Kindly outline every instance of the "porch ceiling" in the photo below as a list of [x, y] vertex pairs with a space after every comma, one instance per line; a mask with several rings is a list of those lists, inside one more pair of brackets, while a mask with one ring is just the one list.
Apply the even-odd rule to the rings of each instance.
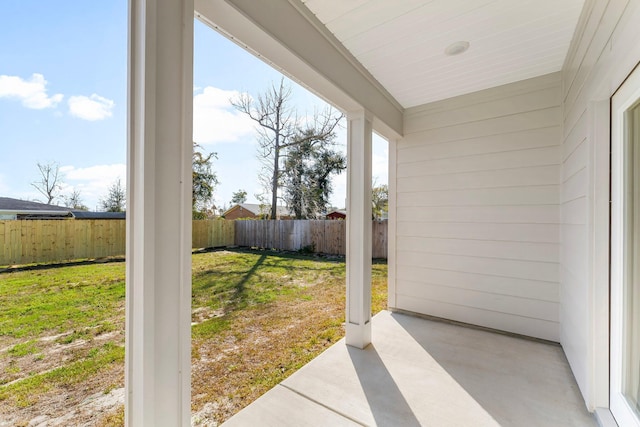
[[[301, 0], [304, 4], [396, 100], [405, 108], [423, 104], [558, 71], [562, 66], [585, 0], [314, 0]], [[467, 41], [471, 44], [467, 52], [454, 56], [447, 56], [444, 51], [452, 42]]]

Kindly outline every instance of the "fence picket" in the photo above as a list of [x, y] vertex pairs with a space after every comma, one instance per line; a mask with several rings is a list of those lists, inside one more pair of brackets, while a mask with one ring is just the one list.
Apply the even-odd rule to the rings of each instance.
[[[76, 259], [89, 259], [112, 256], [120, 256], [125, 254], [125, 220], [82, 220], [66, 219], [64, 220], [8, 220], [0, 221], [0, 266], [19, 264], [66, 261]], [[260, 220], [193, 220], [192, 248], [240, 246], [294, 251], [312, 246], [317, 253], [344, 255], [346, 251], [346, 222], [337, 220], [280, 220], [276, 221]], [[377, 258], [387, 258], [387, 221], [373, 221], [372, 226], [372, 257]]]
[[[346, 254], [346, 222], [337, 220], [244, 220], [235, 222], [235, 245], [241, 246], [294, 251], [313, 245], [315, 252], [320, 253], [342, 255]], [[387, 258], [387, 240], [388, 232], [387, 221], [373, 221], [372, 226], [372, 254], [374, 258]]]

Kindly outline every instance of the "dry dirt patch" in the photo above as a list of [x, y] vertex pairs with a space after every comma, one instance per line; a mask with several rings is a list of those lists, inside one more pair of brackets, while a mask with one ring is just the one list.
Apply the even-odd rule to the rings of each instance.
[[[194, 276], [192, 330], [192, 423], [196, 426], [215, 426], [227, 419], [331, 345], [343, 336], [344, 302], [344, 263], [340, 261], [258, 252], [226, 251], [193, 255]], [[112, 315], [103, 319], [113, 330], [96, 326], [46, 332], [37, 337], [18, 338], [0, 335], [0, 367], [1, 379], [0, 394], [9, 382], [53, 372], [60, 367], [109, 357], [87, 376], [76, 380], [46, 382], [24, 401], [11, 396], [0, 399], [0, 426], [123, 426], [123, 357], [120, 349], [124, 342], [124, 300], [107, 310]], [[373, 278], [374, 312], [384, 308], [386, 301], [386, 264], [375, 264]]]

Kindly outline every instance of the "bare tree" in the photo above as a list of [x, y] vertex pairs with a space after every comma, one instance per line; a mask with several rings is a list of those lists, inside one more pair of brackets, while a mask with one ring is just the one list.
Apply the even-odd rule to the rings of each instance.
[[80, 191], [75, 189], [68, 195], [63, 195], [62, 198], [64, 202], [65, 207], [77, 210], [88, 210], [88, 207], [85, 205], [83, 203]]
[[[256, 101], [246, 93], [230, 101], [235, 108], [246, 114], [259, 125], [257, 129], [259, 146], [258, 155], [263, 164], [263, 172], [259, 178], [270, 190], [271, 195], [270, 218], [277, 219], [278, 192], [281, 178], [282, 162], [288, 148], [305, 142], [309, 138], [314, 139], [323, 139], [332, 133], [343, 116], [330, 109], [315, 115], [312, 126], [304, 124], [297, 116], [290, 105], [291, 87], [286, 85], [283, 77], [278, 84], [273, 84], [264, 94], [259, 94]], [[299, 138], [302, 133], [308, 134], [308, 138]]]
[[271, 194], [271, 219], [276, 219], [278, 197], [277, 192], [278, 186], [281, 148], [295, 132], [296, 119], [291, 109], [287, 104], [291, 95], [291, 88], [285, 84], [282, 78], [279, 85], [273, 84], [264, 94], [260, 94], [256, 101], [246, 93], [231, 101], [235, 108], [246, 114], [260, 126], [257, 130], [260, 147], [259, 156], [265, 164], [266, 171], [270, 172]]
[[40, 180], [31, 183], [31, 185], [43, 195], [46, 199], [46, 204], [51, 204], [61, 190], [61, 186], [62, 180], [59, 173], [59, 165], [53, 161], [45, 164], [37, 162], [37, 166], [40, 174]]

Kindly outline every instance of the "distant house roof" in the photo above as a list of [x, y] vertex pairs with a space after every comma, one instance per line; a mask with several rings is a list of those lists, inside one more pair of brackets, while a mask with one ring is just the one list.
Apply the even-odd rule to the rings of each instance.
[[[239, 207], [240, 207], [248, 211], [257, 216], [270, 213], [270, 207], [265, 205], [246, 203], [238, 204], [233, 206], [222, 214], [224, 216], [231, 211]], [[290, 211], [287, 207], [281, 206], [277, 206], [277, 217], [286, 217], [292, 215]]]
[[75, 210], [66, 207], [4, 197], [0, 197], [0, 219], [39, 219], [56, 218], [73, 217], [77, 219], [125, 219], [125, 212], [91, 212]]
[[332, 214], [336, 214], [345, 216], [345, 218], [347, 213], [346, 209], [335, 209], [337, 210], [333, 210], [327, 213], [326, 216], [328, 216]]
[[0, 197], [0, 219], [38, 218], [61, 218], [71, 216], [71, 212], [69, 208], [41, 203], [4, 197]]
[[74, 217], [79, 220], [84, 219], [119, 219], [123, 220], [126, 219], [126, 212], [97, 212], [81, 211], [75, 210], [71, 212]]
[[65, 207], [24, 200], [10, 198], [4, 197], [0, 197], [0, 210], [7, 211], [27, 211], [31, 212], [36, 211], [59, 212], [64, 212], [69, 213], [70, 209]]

